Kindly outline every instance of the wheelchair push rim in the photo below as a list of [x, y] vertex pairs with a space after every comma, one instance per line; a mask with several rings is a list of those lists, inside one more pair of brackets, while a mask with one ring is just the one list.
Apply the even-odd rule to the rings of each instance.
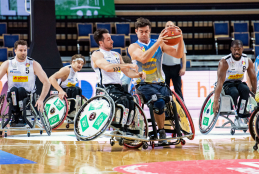
[[110, 125], [115, 114], [115, 105], [112, 99], [108, 96], [96, 96], [86, 101], [86, 102], [80, 109], [78, 113], [76, 115], [74, 121], [74, 132], [77, 138], [83, 141], [89, 141], [94, 139], [98, 137], [103, 134]]
[[44, 103], [44, 107], [46, 112], [46, 116], [48, 117], [50, 125], [53, 130], [56, 129], [62, 125], [62, 124], [66, 119], [68, 112], [68, 103], [66, 98], [64, 97], [62, 101], [58, 96], [59, 95], [51, 95]]
[[176, 102], [177, 112], [180, 118], [180, 126], [183, 132], [186, 133], [191, 133], [194, 135], [187, 137], [189, 140], [193, 140], [195, 136], [195, 129], [192, 118], [188, 110], [180, 96], [174, 91], [172, 91], [176, 99], [175, 104]]
[[[148, 136], [148, 123], [145, 115], [143, 110], [138, 103], [135, 103], [135, 110], [136, 112], [134, 117], [129, 127], [130, 128], [132, 127], [133, 129], [137, 127], [140, 132], [140, 136], [147, 138]], [[127, 138], [125, 142], [124, 140], [124, 146], [130, 148], [136, 149], [141, 147], [143, 144], [143, 142], [141, 141], [136, 140], [132, 141], [133, 140], [127, 140]], [[141, 117], [142, 115], [142, 119]]]
[[251, 137], [255, 140], [256, 135], [259, 139], [258, 133], [259, 131], [259, 130], [255, 130], [258, 129], [258, 125], [257, 125], [259, 120], [258, 119], [259, 113], [258, 109], [255, 109], [251, 115], [249, 121], [249, 130]]
[[[214, 91], [207, 96], [203, 104], [200, 112], [199, 121], [199, 128], [201, 133], [206, 135], [207, 134], [213, 129], [217, 121], [219, 114], [218, 112], [215, 116], [213, 112], [213, 111], [214, 97]], [[219, 103], [219, 111], [220, 109], [220, 101]]]

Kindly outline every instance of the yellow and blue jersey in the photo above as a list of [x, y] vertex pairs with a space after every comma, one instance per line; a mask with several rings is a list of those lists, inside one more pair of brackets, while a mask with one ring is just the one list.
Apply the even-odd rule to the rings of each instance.
[[[138, 61], [133, 61], [138, 65], [139, 71], [139, 72], [143, 72], [142, 71], [146, 73], [146, 78], [145, 82], [150, 83], [156, 83], [165, 82], [164, 78], [164, 74], [162, 70], [162, 52], [163, 54], [161, 47], [159, 47], [156, 51], [154, 55], [152, 57], [147, 63], [143, 64], [142, 63]], [[144, 52], [153, 46], [156, 42], [156, 40], [151, 38], [149, 44], [145, 44], [138, 41], [134, 42], [137, 43], [140, 47], [143, 52]], [[135, 82], [138, 84], [144, 81], [140, 79], [142, 78], [137, 78]]]

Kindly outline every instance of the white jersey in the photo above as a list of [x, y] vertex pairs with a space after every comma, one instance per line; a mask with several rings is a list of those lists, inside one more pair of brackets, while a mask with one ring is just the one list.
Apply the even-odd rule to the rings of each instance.
[[18, 87], [16, 88], [23, 87], [24, 87], [26, 91], [31, 92], [35, 92], [36, 90], [35, 82], [36, 78], [33, 67], [33, 59], [28, 57], [27, 57], [25, 61], [21, 62], [16, 61], [16, 57], [12, 57], [14, 58], [9, 59], [9, 64], [7, 77], [8, 81], [8, 93], [12, 87]]
[[60, 88], [74, 87], [76, 87], [74, 86], [78, 83], [78, 79], [77, 72], [74, 71], [71, 65], [68, 65], [68, 66], [70, 70], [69, 76], [68, 76], [66, 80], [62, 82], [61, 79], [58, 79], [58, 84], [62, 87]]
[[242, 81], [244, 77], [244, 74], [248, 68], [249, 62], [248, 64], [248, 59], [246, 54], [242, 54], [241, 59], [237, 61], [233, 59], [232, 54], [230, 54], [221, 58], [224, 59], [227, 61], [228, 65], [228, 69], [226, 73], [226, 77], [225, 81], [235, 81], [240, 80]]
[[[91, 60], [92, 69], [93, 68], [97, 75], [97, 82], [102, 85], [111, 84], [122, 84], [120, 77], [121, 73], [119, 72], [107, 72], [99, 68], [94, 68], [93, 63]], [[104, 57], [105, 60], [112, 64], [120, 64], [120, 57], [119, 53], [112, 51], [106, 51], [102, 49], [100, 49], [96, 51], [101, 51], [99, 52], [103, 53]]]

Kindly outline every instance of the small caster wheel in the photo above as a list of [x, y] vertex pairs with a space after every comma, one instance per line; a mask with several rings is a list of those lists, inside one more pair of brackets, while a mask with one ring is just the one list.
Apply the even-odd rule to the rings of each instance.
[[30, 133], [28, 131], [27, 136], [30, 137]]
[[259, 149], [258, 148], [257, 145], [254, 145], [253, 148], [255, 150]]
[[248, 132], [246, 131], [248, 130], [243, 130], [244, 133]]
[[148, 143], [146, 142], [144, 142], [142, 147], [144, 148], [142, 149], [147, 149], [148, 147]]
[[43, 133], [42, 129], [41, 131], [40, 129], [40, 135], [44, 134]]
[[79, 137], [78, 139], [77, 137], [77, 141], [80, 141]]
[[7, 137], [7, 133], [5, 133], [4, 136]]
[[235, 129], [232, 128], [230, 133], [232, 134], [230, 135], [234, 135], [235, 133]]
[[185, 140], [181, 140], [181, 145], [185, 145], [186, 143], [186, 141]]
[[119, 145], [122, 146], [124, 145], [124, 139], [122, 137], [119, 141]]
[[68, 125], [67, 123], [66, 128], [69, 129], [69, 124]]
[[114, 146], [115, 142], [114, 140], [110, 139], [110, 145], [113, 146]]

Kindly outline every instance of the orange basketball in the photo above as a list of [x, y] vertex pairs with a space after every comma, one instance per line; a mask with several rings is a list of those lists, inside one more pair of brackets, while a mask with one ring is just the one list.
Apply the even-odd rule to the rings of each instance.
[[179, 29], [175, 27], [168, 27], [170, 28], [166, 28], [166, 32], [167, 31], [164, 35], [167, 35], [167, 37], [163, 38], [169, 42], [163, 42], [166, 44], [170, 46], [172, 46], [176, 45], [180, 42], [181, 38], [181, 33]]

